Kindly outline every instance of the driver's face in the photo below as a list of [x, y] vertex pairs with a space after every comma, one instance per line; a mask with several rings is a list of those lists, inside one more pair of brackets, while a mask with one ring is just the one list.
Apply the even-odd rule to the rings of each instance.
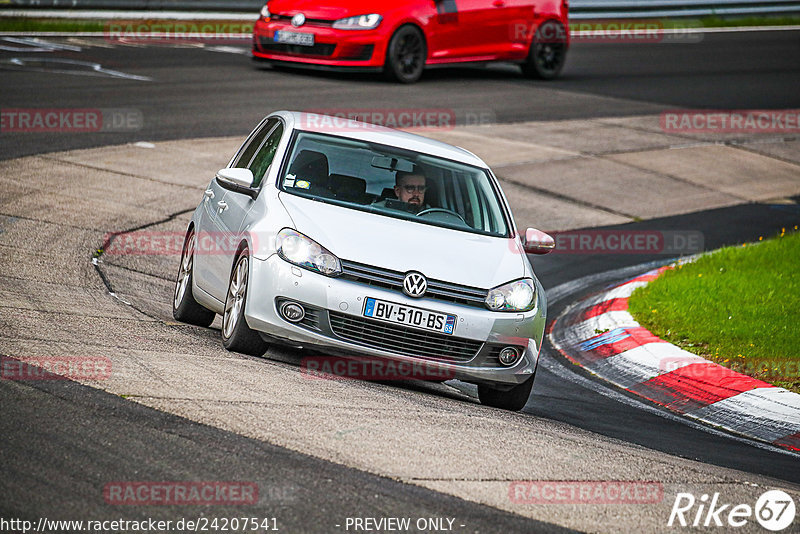
[[412, 204], [418, 206], [423, 206], [426, 187], [426, 180], [424, 176], [414, 175], [406, 176], [401, 179], [401, 184], [395, 186], [394, 190], [397, 197], [400, 201]]

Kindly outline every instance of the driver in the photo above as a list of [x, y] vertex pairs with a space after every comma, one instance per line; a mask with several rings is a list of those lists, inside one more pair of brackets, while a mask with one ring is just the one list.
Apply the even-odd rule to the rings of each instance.
[[397, 199], [387, 198], [376, 201], [372, 205], [376, 207], [385, 208], [410, 212], [414, 214], [418, 214], [430, 208], [425, 202], [425, 196], [427, 188], [427, 180], [424, 174], [417, 172], [410, 172], [396, 171], [395, 178], [395, 185], [392, 191]]
[[402, 172], [398, 171], [396, 174], [396, 184], [394, 188], [394, 192], [398, 200], [410, 204], [416, 213], [429, 207], [424, 203], [427, 187], [427, 182], [426, 178], [423, 174], [416, 172]]

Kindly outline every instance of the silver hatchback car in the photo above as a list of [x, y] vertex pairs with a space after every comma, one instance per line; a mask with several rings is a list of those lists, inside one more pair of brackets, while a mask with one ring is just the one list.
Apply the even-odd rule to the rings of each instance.
[[525, 253], [542, 254], [554, 248], [553, 238], [533, 228], [520, 235], [496, 178], [482, 160], [466, 150], [404, 132], [335, 117], [284, 111], [268, 115], [252, 132], [225, 169], [218, 171], [193, 215], [187, 231], [173, 301], [173, 313], [176, 320], [209, 327], [216, 314], [222, 314], [222, 341], [227, 350], [263, 355], [269, 343], [316, 349], [330, 355], [419, 364], [442, 371], [443, 376], [477, 384], [482, 404], [519, 411], [527, 402], [532, 388], [546, 320], [546, 296]]

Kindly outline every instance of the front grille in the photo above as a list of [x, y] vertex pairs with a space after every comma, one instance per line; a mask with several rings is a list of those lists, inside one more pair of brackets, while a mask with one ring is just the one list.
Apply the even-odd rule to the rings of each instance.
[[271, 52], [298, 55], [328, 57], [332, 55], [336, 47], [336, 44], [317, 43], [312, 46], [308, 46], [280, 43], [275, 43], [271, 38], [261, 37], [259, 41], [260, 48], [265, 52]]
[[[402, 292], [404, 273], [344, 260], [341, 262], [344, 279], [364, 284]], [[485, 308], [485, 299], [487, 295], [487, 290], [465, 286], [429, 279], [427, 285], [427, 291], [424, 297], [477, 307]]]
[[332, 330], [336, 336], [356, 344], [409, 356], [445, 362], [463, 363], [473, 359], [484, 344], [480, 341], [471, 340], [430, 332], [426, 332], [331, 311], [328, 313]]
[[320, 311], [316, 309], [305, 307], [305, 317], [298, 323], [308, 328], [319, 331], [321, 330], [320, 325]]
[[[307, 18], [303, 26], [332, 27], [334, 20], [315, 19], [311, 19]], [[293, 17], [289, 15], [278, 15], [272, 14], [271, 19], [273, 21], [290, 23]], [[296, 28], [301, 29], [304, 27], [302, 26]]]
[[502, 345], [497, 345], [489, 348], [488, 352], [482, 363], [481, 361], [480, 367], [503, 367], [499, 360], [499, 354], [503, 347]]

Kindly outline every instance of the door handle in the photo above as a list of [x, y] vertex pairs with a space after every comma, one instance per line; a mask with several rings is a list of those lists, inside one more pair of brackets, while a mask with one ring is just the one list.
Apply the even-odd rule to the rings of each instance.
[[214, 191], [210, 189], [209, 189], [204, 192], [205, 200], [207, 201], [214, 198], [215, 196]]
[[223, 201], [219, 201], [217, 205], [220, 213], [228, 209], [228, 207], [227, 203]]
[[494, 0], [493, 2], [493, 6], [496, 7], [501, 8], [499, 7], [504, 7], [505, 3], [504, 0]]

